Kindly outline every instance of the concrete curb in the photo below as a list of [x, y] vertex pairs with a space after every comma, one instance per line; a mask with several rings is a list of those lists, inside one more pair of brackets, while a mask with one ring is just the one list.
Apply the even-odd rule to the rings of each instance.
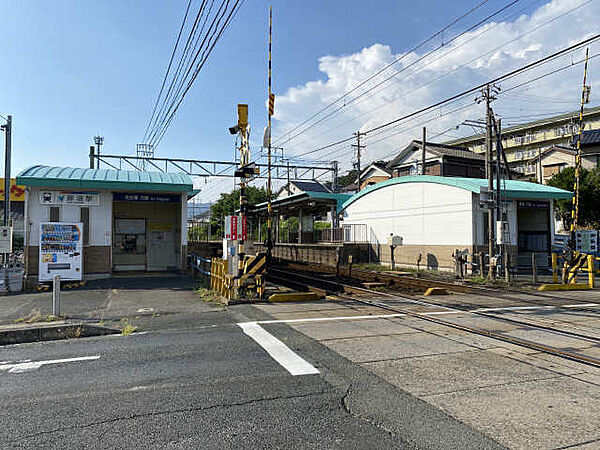
[[14, 326], [0, 327], [0, 346], [22, 343], [26, 343], [55, 340], [80, 338], [85, 337], [101, 336], [120, 333], [120, 330], [106, 327], [94, 324], [78, 323], [61, 323], [59, 324], [34, 324], [18, 327]]

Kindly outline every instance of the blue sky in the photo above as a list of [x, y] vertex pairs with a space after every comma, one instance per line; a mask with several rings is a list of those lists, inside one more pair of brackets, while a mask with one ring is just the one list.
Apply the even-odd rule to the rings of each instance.
[[[0, 114], [14, 115], [14, 172], [33, 164], [85, 166], [92, 136], [99, 133], [106, 137], [104, 152], [132, 155], [149, 118], [183, 14], [187, 0], [3, 1], [0, 24], [5, 40], [0, 67]], [[276, 105], [279, 130], [289, 129], [351, 86], [479, 2], [474, 0], [406, 2], [402, 1], [288, 1], [274, 2], [274, 90], [278, 97]], [[156, 152], [158, 156], [228, 160], [234, 156], [233, 141], [226, 128], [235, 122], [235, 104], [248, 102], [254, 141], [259, 142], [265, 122], [267, 21], [269, 1], [246, 0], [236, 18], [216, 47]], [[292, 154], [345, 137], [350, 130], [374, 124], [432, 100], [442, 98], [475, 82], [537, 58], [590, 33], [599, 14], [598, 2], [583, 0], [522, 0], [498, 18], [494, 29], [448, 56], [447, 66], [442, 60], [425, 70], [430, 78], [448, 71], [471, 53], [518, 35], [523, 30], [576, 7], [575, 11], [541, 29], [538, 35], [513, 43], [514, 50], [500, 51], [458, 71], [447, 81], [398, 102], [378, 114], [350, 124], [347, 130], [333, 122], [302, 137], [304, 141], [288, 147]], [[564, 82], [567, 90], [553, 92], [553, 102], [532, 109], [531, 98], [512, 99], [506, 106], [507, 115], [576, 108], [576, 97], [570, 104], [571, 92], [577, 92], [580, 75], [575, 71]], [[447, 31], [446, 40], [507, 2], [490, 0], [470, 17]], [[411, 135], [410, 131], [372, 149], [372, 159], [398, 146]], [[399, 76], [379, 101], [385, 101], [387, 95], [407, 89], [405, 78]], [[348, 123], [359, 110], [348, 109], [338, 123]], [[413, 59], [439, 44], [439, 40], [413, 54]], [[339, 158], [351, 163], [351, 153], [341, 153]], [[364, 102], [372, 108], [378, 103]]]

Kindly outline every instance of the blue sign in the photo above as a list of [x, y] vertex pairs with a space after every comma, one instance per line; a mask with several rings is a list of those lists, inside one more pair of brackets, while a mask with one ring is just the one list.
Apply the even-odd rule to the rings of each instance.
[[169, 203], [179, 203], [181, 200], [181, 196], [176, 194], [165, 194], [143, 193], [128, 193], [118, 192], [113, 194], [113, 200], [116, 201], [139, 202], [146, 202]]

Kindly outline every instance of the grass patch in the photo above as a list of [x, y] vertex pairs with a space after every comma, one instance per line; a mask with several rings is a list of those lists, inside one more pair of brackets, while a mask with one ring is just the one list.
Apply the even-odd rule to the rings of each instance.
[[138, 329], [138, 327], [130, 323], [128, 318], [125, 317], [121, 319], [121, 335], [124, 336], [128, 336], [130, 335]]
[[228, 299], [219, 295], [215, 292], [209, 289], [202, 287], [195, 289], [195, 293], [203, 302], [214, 303], [224, 307], [228, 305]]
[[28, 314], [30, 315], [20, 317], [14, 320], [14, 323], [32, 323], [47, 322], [51, 322], [61, 320], [61, 318], [50, 314], [45, 315], [41, 314], [41, 310], [34, 309]]
[[481, 276], [476, 276], [468, 280], [471, 282], [477, 284], [486, 284], [486, 278]]

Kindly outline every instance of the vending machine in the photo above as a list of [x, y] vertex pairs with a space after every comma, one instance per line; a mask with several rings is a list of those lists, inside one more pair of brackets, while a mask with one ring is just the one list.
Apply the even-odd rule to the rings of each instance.
[[46, 222], [40, 224], [39, 269], [39, 281], [43, 282], [52, 280], [54, 274], [60, 274], [61, 280], [74, 281], [81, 281], [83, 273], [82, 262], [83, 264], [83, 227], [81, 223]]

